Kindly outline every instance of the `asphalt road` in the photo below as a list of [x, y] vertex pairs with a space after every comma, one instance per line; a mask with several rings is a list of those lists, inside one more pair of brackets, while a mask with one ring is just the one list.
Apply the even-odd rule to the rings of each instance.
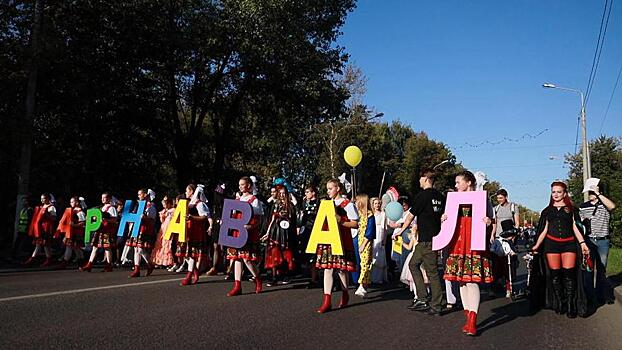
[[[298, 284], [268, 288], [260, 295], [251, 294], [253, 284], [243, 281], [244, 295], [230, 298], [225, 295], [232, 285], [221, 276], [201, 277], [199, 285], [179, 287], [181, 276], [157, 269], [150, 278], [127, 279], [128, 271], [82, 273], [76, 270], [58, 271], [17, 272], [0, 274], [0, 349], [68, 349], [79, 348], [100, 349], [135, 348], [206, 348], [210, 349], [259, 348], [285, 349], [336, 348], [376, 349], [380, 347], [422, 348], [517, 348], [538, 347], [576, 349], [589, 346], [604, 349], [619, 349], [622, 326], [622, 306], [618, 303], [602, 307], [590, 318], [570, 320], [545, 310], [529, 317], [526, 301], [511, 302], [506, 298], [487, 299], [482, 302], [479, 317], [479, 337], [467, 337], [460, 332], [464, 317], [461, 311], [435, 317], [407, 310], [411, 294], [398, 286], [372, 289], [367, 299], [354, 298], [351, 307], [321, 315], [314, 312], [321, 302], [321, 289], [305, 290], [303, 280]], [[338, 293], [334, 293], [333, 305], [338, 304]]]

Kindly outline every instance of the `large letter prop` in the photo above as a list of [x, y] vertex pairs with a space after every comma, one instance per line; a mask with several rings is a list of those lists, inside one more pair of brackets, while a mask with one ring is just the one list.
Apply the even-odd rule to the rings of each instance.
[[90, 241], [91, 233], [97, 231], [100, 227], [102, 223], [102, 213], [100, 208], [92, 208], [87, 210], [86, 216], [85, 231], [84, 241], [87, 245]]
[[166, 230], [164, 237], [167, 241], [171, 239], [171, 234], [174, 233], [178, 234], [178, 242], [186, 242], [186, 223], [188, 200], [186, 199], [181, 199], [178, 204]]
[[[224, 246], [235, 248], [241, 248], [246, 244], [248, 237], [248, 231], [244, 226], [249, 223], [253, 216], [253, 210], [251, 205], [247, 202], [239, 201], [237, 200], [225, 199], [224, 202], [218, 243]], [[241, 217], [239, 217], [233, 212], [237, 212], [241, 213]], [[237, 217], [232, 217], [233, 213]], [[233, 230], [232, 234], [229, 233]]]
[[71, 238], [72, 228], [72, 211], [74, 211], [70, 208], [66, 208], [60, 220], [54, 237], [59, 238], [63, 235], [67, 238]]
[[448, 219], [442, 223], [440, 233], [433, 238], [432, 250], [440, 250], [444, 248], [449, 244], [453, 237], [457, 223], [459, 206], [468, 204], [472, 205], [471, 250], [482, 251], [486, 249], [486, 225], [483, 220], [486, 216], [487, 208], [487, 191], [470, 191], [466, 192], [452, 192], [448, 193], [445, 209], [445, 213]]
[[132, 226], [131, 237], [137, 238], [139, 233], [140, 228], [141, 218], [144, 212], [146, 204], [145, 200], [138, 201], [138, 207], [135, 213], [131, 213], [132, 200], [126, 200], [118, 229], [117, 236], [122, 237], [124, 234], [126, 224], [130, 223], [134, 224]]
[[[320, 204], [316, 218], [310, 237], [309, 242], [306, 248], [306, 253], [311, 254], [315, 254], [317, 251], [317, 245], [320, 244], [331, 245], [332, 254], [337, 255], [343, 255], [343, 251], [338, 224], [336, 218], [335, 203], [331, 200], [322, 200]], [[328, 229], [326, 232], [324, 229], [325, 223]]]

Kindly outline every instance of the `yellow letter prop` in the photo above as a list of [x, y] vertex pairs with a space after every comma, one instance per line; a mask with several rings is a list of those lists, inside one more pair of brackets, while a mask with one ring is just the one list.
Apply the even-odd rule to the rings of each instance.
[[[337, 255], [343, 255], [343, 250], [341, 242], [339, 229], [336, 217], [335, 205], [332, 200], [322, 200], [319, 207], [318, 211], [306, 250], [306, 253], [311, 254], [315, 254], [317, 250], [317, 245], [320, 244], [331, 245], [332, 254]], [[324, 230], [325, 222], [328, 229], [327, 231]]]
[[178, 242], [186, 242], [186, 228], [187, 206], [188, 199], [180, 200], [170, 221], [165, 233], [165, 239], [170, 240], [171, 234], [176, 233], [179, 235]]

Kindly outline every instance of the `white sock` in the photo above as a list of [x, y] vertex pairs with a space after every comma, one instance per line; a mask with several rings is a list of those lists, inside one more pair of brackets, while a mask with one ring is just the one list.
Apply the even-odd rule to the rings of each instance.
[[332, 292], [333, 280], [333, 269], [325, 269], [324, 272], [324, 287], [323, 285], [324, 290], [324, 294], [329, 294], [329, 296]]
[[243, 269], [242, 261], [237, 260], [235, 261], [234, 262], [234, 277], [235, 281], [241, 281]]
[[192, 258], [187, 259], [188, 261], [188, 272], [193, 272], [195, 265], [195, 260]]
[[464, 310], [471, 311], [470, 300], [468, 293], [468, 291], [466, 285], [462, 285], [464, 286], [460, 286], [459, 291], [460, 289], [460, 295], [462, 302]]
[[140, 248], [135, 248], [134, 253], [134, 265], [140, 265], [140, 258], [141, 260], [140, 253]]
[[32, 255], [33, 258], [40, 254], [40, 253], [42, 249], [42, 248], [40, 244], [36, 244], [35, 248]]
[[467, 282], [466, 287], [468, 290], [470, 301], [470, 311], [475, 311], [473, 312], [478, 313], [479, 306], [480, 302], [480, 291], [479, 284], [475, 283], [468, 283]]
[[106, 261], [108, 264], [112, 264], [112, 254], [111, 250], [105, 250], [104, 252], [104, 256]]
[[256, 278], [258, 274], [256, 267], [253, 262], [252, 262], [248, 260], [244, 260], [245, 265], [246, 265], [250, 272], [251, 272], [252, 276]]
[[65, 249], [63, 260], [67, 262], [70, 261], [72, 254], [72, 248], [68, 246], [66, 246]]
[[95, 247], [93, 247], [93, 248], [90, 255], [89, 262], [93, 263], [96, 257], [98, 249]]

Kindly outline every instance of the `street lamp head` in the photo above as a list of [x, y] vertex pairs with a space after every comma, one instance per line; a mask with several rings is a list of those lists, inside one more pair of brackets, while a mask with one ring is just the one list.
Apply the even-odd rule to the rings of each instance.
[[548, 88], [556, 88], [556, 85], [549, 83], [545, 83], [541, 85], [543, 86], [541, 87]]

